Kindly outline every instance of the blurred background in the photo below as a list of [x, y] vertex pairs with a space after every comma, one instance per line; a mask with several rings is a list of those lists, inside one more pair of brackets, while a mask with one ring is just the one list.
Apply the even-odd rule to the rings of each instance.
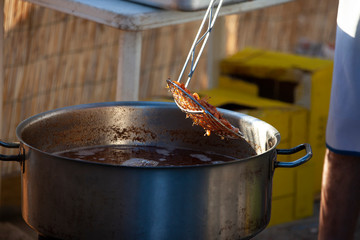
[[[337, 6], [338, 0], [294, 0], [289, 2], [257, 10], [221, 17], [223, 40], [224, 55], [218, 65], [218, 75], [214, 82], [209, 82], [207, 64], [206, 60], [201, 59], [189, 89], [211, 97], [210, 103], [237, 111], [241, 111], [267, 121], [278, 129], [282, 135], [282, 142], [279, 148], [288, 148], [303, 142], [310, 142], [313, 148], [314, 156], [310, 163], [300, 168], [283, 171], [279, 169], [274, 177], [273, 201], [271, 226], [313, 216], [314, 212], [314, 202], [319, 200], [322, 164], [325, 148], [324, 137], [331, 80], [333, 48], [335, 39]], [[8, 142], [18, 141], [15, 135], [16, 126], [23, 120], [35, 114], [60, 107], [93, 102], [116, 101], [116, 94], [118, 54], [123, 46], [119, 45], [119, 39], [123, 33], [118, 29], [46, 8], [21, 0], [4, 0], [3, 64], [3, 80], [1, 84], [1, 139]], [[177, 78], [199, 26], [200, 21], [152, 29], [143, 31], [139, 96], [139, 100], [170, 100], [165, 81], [168, 77]], [[4, 216], [11, 211], [20, 211], [20, 168], [18, 163], [0, 162], [1, 178], [0, 209]], [[207, 50], [201, 58], [206, 59]], [[291, 161], [285, 157], [280, 161]], [[2, 153], [12, 153], [3, 149]]]

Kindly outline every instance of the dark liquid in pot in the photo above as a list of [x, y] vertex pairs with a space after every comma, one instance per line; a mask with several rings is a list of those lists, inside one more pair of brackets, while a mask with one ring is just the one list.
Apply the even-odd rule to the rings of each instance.
[[232, 161], [238, 159], [233, 157], [218, 154], [210, 152], [205, 152], [187, 149], [177, 148], [166, 148], [146, 146], [135, 146], [112, 145], [108, 146], [95, 146], [68, 150], [54, 153], [56, 155], [74, 159], [96, 162], [106, 163], [115, 165], [138, 166], [168, 166], [191, 165], [214, 164]]

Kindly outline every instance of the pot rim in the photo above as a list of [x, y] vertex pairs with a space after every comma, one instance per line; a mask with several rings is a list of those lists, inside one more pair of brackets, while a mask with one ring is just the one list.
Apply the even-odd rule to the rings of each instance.
[[[275, 144], [265, 151], [259, 154], [227, 162], [212, 164], [191, 165], [171, 166], [129, 166], [116, 164], [96, 162], [70, 158], [56, 155], [39, 149], [27, 143], [22, 139], [21, 134], [22, 129], [36, 120], [49, 118], [55, 115], [61, 114], [70, 110], [80, 110], [92, 108], [122, 106], [148, 107], [155, 106], [158, 108], [178, 108], [174, 102], [139, 101], [119, 101], [117, 102], [103, 102], [83, 104], [69, 106], [42, 112], [32, 116], [20, 122], [16, 129], [16, 135], [21, 143], [29, 148], [49, 156], [70, 161], [77, 162], [84, 164], [93, 164], [110, 167], [115, 167], [137, 169], [172, 169], [214, 167], [238, 163], [248, 161], [254, 158], [267, 154], [275, 150], [280, 141], [281, 137], [280, 133], [273, 126], [266, 122], [246, 114], [225, 109], [217, 108], [221, 113], [226, 113], [227, 115], [239, 117], [248, 121], [257, 121], [272, 131], [276, 140]], [[145, 145], [149, 147], [153, 145]]]

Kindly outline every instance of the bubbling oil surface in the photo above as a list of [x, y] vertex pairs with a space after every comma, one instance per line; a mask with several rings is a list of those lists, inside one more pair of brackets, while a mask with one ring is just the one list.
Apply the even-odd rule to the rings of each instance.
[[110, 145], [109, 145], [107, 146], [95, 146], [78, 148], [54, 153], [56, 155], [69, 158], [93, 162], [100, 162], [114, 165], [135, 166], [183, 166], [196, 165], [215, 164], [233, 161], [240, 158], [237, 158], [211, 152], [197, 151], [197, 150], [181, 148], [168, 148], [149, 146]]

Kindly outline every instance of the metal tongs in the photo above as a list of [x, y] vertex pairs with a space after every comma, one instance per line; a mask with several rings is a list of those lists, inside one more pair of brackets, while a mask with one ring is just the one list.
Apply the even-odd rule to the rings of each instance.
[[[224, 138], [240, 138], [244, 136], [238, 129], [234, 127], [226, 120], [217, 114], [212, 109], [212, 114], [209, 110], [209, 103], [205, 106], [199, 102], [200, 98], [190, 93], [190, 91], [186, 89], [189, 84], [197, 65], [208, 39], [224, 0], [211, 0], [190, 50], [177, 82], [174, 82], [169, 79], [167, 81], [168, 86], [173, 95], [175, 102], [180, 109], [187, 114], [188, 117], [192, 118], [194, 123], [203, 127], [206, 131], [208, 136], [212, 132]], [[185, 71], [189, 64], [190, 62], [190, 70], [185, 84], [181, 84], [181, 80]], [[195, 60], [195, 52], [196, 48], [202, 41], [202, 45]], [[206, 31], [201, 35], [206, 22], [208, 22]], [[215, 7], [216, 7], [216, 11], [214, 12]], [[213, 113], [215, 113], [216, 117]]]

